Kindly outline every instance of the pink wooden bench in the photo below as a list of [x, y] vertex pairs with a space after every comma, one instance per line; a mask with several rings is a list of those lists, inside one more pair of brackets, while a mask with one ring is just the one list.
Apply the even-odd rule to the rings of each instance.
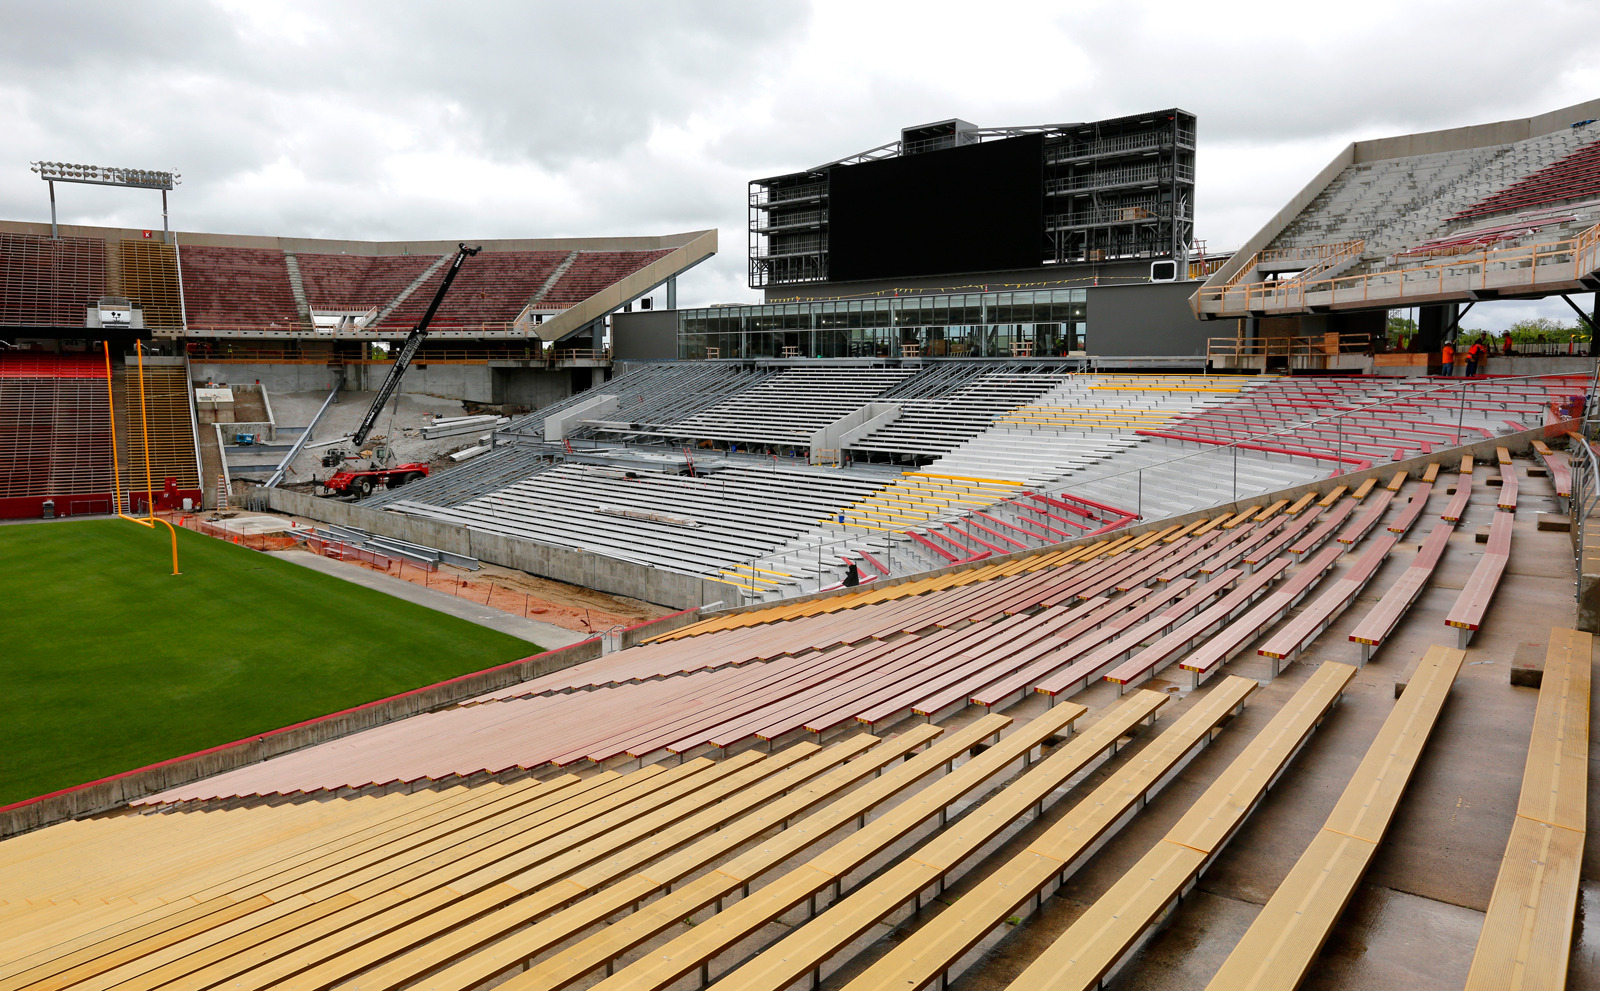
[[1392, 492], [1382, 490], [1362, 507], [1362, 512], [1353, 516], [1349, 523], [1335, 538], [1338, 543], [1352, 545], [1363, 539], [1379, 521], [1387, 510], [1394, 496]]
[[1255, 600], [1266, 594], [1268, 586], [1286, 570], [1290, 562], [1287, 558], [1279, 558], [1243, 580], [1235, 589], [1215, 604], [1107, 673], [1104, 679], [1119, 685], [1119, 694], [1152, 677], [1180, 652], [1248, 609]]
[[1358, 504], [1353, 498], [1345, 498], [1329, 515], [1325, 517], [1307, 534], [1289, 547], [1289, 553], [1295, 557], [1304, 558], [1313, 552], [1329, 539], [1339, 527], [1351, 516]]
[[1398, 517], [1388, 527], [1389, 531], [1403, 536], [1420, 517], [1431, 494], [1433, 486], [1432, 482], [1425, 481], [1414, 491], [1412, 496]]
[[[1325, 630], [1355, 599], [1370, 581], [1400, 538], [1396, 534], [1385, 533], [1376, 539], [1349, 570], [1310, 605], [1281, 628], [1258, 650], [1259, 654], [1277, 662], [1298, 660], [1304, 646]], [[1273, 672], [1275, 677], [1279, 667], [1275, 663]]]
[[1468, 471], [1459, 476], [1456, 491], [1441, 517], [1445, 521], [1454, 524], [1458, 524], [1471, 498], [1473, 486], [1473, 475]]
[[[1336, 545], [1324, 549], [1310, 560], [1289, 581], [1266, 596], [1244, 615], [1228, 624], [1204, 644], [1179, 663], [1180, 669], [1191, 672], [1191, 687], [1197, 687], [1231, 658], [1244, 650], [1247, 644], [1283, 617], [1316, 586], [1344, 553], [1345, 547]], [[1279, 672], [1275, 661], [1271, 676], [1276, 677]]]
[[1372, 655], [1391, 633], [1426, 585], [1454, 529], [1448, 524], [1439, 522], [1422, 544], [1416, 557], [1378, 603], [1360, 620], [1349, 636], [1350, 641], [1361, 644], [1361, 662], [1363, 666], [1370, 661]]
[[1458, 648], [1467, 649], [1473, 635], [1479, 628], [1490, 601], [1509, 562], [1513, 517], [1511, 513], [1497, 512], [1491, 526], [1487, 549], [1447, 615], [1446, 624], [1458, 630]]

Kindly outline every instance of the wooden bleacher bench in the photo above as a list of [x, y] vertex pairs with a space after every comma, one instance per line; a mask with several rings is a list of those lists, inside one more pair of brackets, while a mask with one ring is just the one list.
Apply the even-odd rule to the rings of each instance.
[[1303, 981], [1375, 854], [1465, 657], [1464, 651], [1433, 645], [1425, 654], [1323, 827], [1260, 912], [1206, 988], [1210, 991], [1291, 991]]
[[1484, 554], [1447, 615], [1446, 624], [1458, 630], [1458, 646], [1465, 650], [1480, 625], [1509, 560], [1514, 517], [1509, 513], [1497, 512], [1491, 525], [1488, 543]]
[[1162, 839], [1007, 986], [1006, 991], [1075, 991], [1095, 988], [1135, 949], [1143, 936], [1171, 909], [1234, 835], [1340, 697], [1357, 670], [1349, 665], [1330, 663], [1322, 665], [1283, 706]]
[[761, 955], [718, 981], [728, 991], [778, 990], [816, 970], [898, 906], [916, 900], [930, 887], [941, 888], [950, 874], [1029, 810], [1038, 809], [1058, 788], [1102, 753], [1115, 753], [1119, 735], [1134, 730], [1139, 722], [1153, 719], [1167, 697], [1150, 691], [1131, 696], [1089, 729], [1063, 745], [945, 832], [925, 842], [900, 862], [864, 884]]
[[[743, 800], [743, 813], [719, 829], [691, 843], [689, 833], [696, 823], [688, 821], [674, 834], [654, 838], [564, 879], [586, 898], [553, 915], [546, 915], [533, 930], [526, 926], [552, 909], [529, 898], [517, 901], [421, 946], [417, 946], [359, 977], [360, 988], [397, 988], [438, 967], [460, 962], [434, 979], [439, 987], [467, 988], [558, 943], [659, 892], [709, 864], [715, 864], [778, 824], [825, 802], [874, 775], [939, 735], [937, 728], [920, 727], [905, 736], [884, 742], [840, 767], [835, 765], [877, 741], [864, 733], [809, 759], [825, 761], [818, 769], [833, 769], [807, 783], [803, 764], [773, 776]], [[627, 870], [664, 853], [670, 854], [629, 877]], [[491, 948], [473, 953], [494, 940], [501, 940]]]
[[1445, 521], [1455, 524], [1459, 523], [1471, 498], [1474, 482], [1472, 471], [1472, 459], [1469, 454], [1463, 458], [1462, 469], [1455, 492], [1441, 517]]
[[1385, 534], [1375, 540], [1348, 571], [1315, 601], [1282, 627], [1258, 650], [1259, 654], [1278, 661], [1297, 660], [1304, 646], [1326, 629], [1356, 598], [1380, 568], [1398, 538], [1395, 534]]
[[1372, 655], [1393, 631], [1405, 613], [1418, 597], [1430, 578], [1453, 532], [1449, 524], [1439, 523], [1421, 545], [1417, 556], [1381, 599], [1357, 624], [1350, 634], [1348, 639], [1362, 645], [1361, 662], [1363, 666], [1370, 661]]
[[1553, 487], [1559, 500], [1564, 504], [1572, 495], [1572, 476], [1569, 462], [1541, 441], [1533, 441], [1532, 447], [1545, 465], [1550, 475]]
[[1033, 899], [1036, 904], [1052, 881], [1060, 882], [1075, 862], [1164, 783], [1183, 758], [1210, 739], [1258, 686], [1251, 679], [1229, 678], [1221, 682], [1109, 778], [1007, 862], [997, 868], [959, 899], [899, 942], [847, 984], [844, 991], [880, 991], [885, 988], [920, 988], [948, 972], [972, 947]]
[[1433, 483], [1425, 481], [1417, 487], [1412, 496], [1397, 518], [1388, 525], [1389, 532], [1404, 535], [1420, 517], [1432, 492]]
[[1516, 814], [1466, 983], [1467, 991], [1509, 988], [1557, 991], [1567, 986], [1569, 956], [1573, 941], [1586, 830], [1588, 744], [1593, 648], [1592, 634], [1557, 627], [1551, 633]]
[[[859, 786], [831, 804], [793, 823], [739, 856], [649, 902], [638, 905], [622, 925], [609, 927], [544, 961], [517, 979], [524, 982], [553, 981], [557, 988], [578, 979], [639, 943], [678, 923], [687, 916], [735, 892], [803, 850], [848, 825], [893, 795], [941, 770], [1010, 721], [998, 716], [999, 722], [981, 720], [950, 734], [902, 763]], [[513, 964], [517, 964], [612, 915], [585, 912], [581, 903], [540, 925], [522, 930], [493, 948], [465, 959], [431, 978], [437, 987], [473, 988]], [[643, 871], [650, 890], [667, 887], [693, 871], [694, 855], [686, 851]], [[777, 812], [748, 822], [736, 837], [735, 847], [758, 838], [789, 818]], [[384, 967], [391, 988], [410, 982], [414, 967]]]
[[[845, 876], [914, 829], [938, 816], [942, 825], [947, 807], [1053, 736], [1085, 710], [1072, 705], [1077, 710], [1056, 718], [1053, 710], [1033, 720], [821, 853], [665, 944], [597, 986], [612, 991], [625, 988], [637, 991], [666, 988], [684, 975], [706, 966], [715, 956], [753, 934], [789, 910], [830, 887], [841, 884]], [[1000, 717], [984, 716], [979, 723]]]

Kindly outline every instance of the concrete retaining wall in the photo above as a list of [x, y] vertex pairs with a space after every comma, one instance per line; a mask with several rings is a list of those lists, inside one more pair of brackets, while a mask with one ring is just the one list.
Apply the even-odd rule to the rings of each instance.
[[366, 508], [360, 505], [282, 490], [251, 488], [250, 499], [265, 499], [267, 509], [330, 523], [360, 527], [368, 531], [461, 554], [552, 579], [678, 609], [691, 608], [726, 598], [730, 587], [695, 576], [628, 562], [589, 552]]

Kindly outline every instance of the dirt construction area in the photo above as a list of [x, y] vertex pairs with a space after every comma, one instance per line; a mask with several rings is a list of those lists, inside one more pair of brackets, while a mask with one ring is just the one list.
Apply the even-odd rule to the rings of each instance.
[[[395, 463], [424, 462], [438, 469], [453, 465], [446, 455], [477, 445], [488, 430], [433, 440], [424, 439], [420, 431], [437, 417], [463, 416], [469, 413], [460, 401], [419, 394], [404, 394], [386, 406], [362, 448], [367, 451], [387, 444]], [[375, 393], [341, 391], [318, 425], [313, 438], [290, 465], [285, 484], [293, 488], [328, 478], [336, 469], [322, 467], [321, 460], [330, 447], [316, 446], [353, 433], [375, 397]], [[274, 394], [271, 399], [278, 426], [302, 426], [310, 423], [326, 397], [326, 391]], [[359, 454], [348, 443], [335, 446], [353, 457]]]

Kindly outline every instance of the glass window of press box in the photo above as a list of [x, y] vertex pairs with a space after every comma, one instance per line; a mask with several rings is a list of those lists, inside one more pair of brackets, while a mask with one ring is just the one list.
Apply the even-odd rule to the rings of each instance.
[[680, 359], [800, 356], [810, 358], [901, 357], [906, 346], [915, 346], [921, 356], [1008, 357], [1021, 353], [1043, 356], [1064, 356], [1085, 350], [1086, 292], [1083, 288], [963, 294], [948, 294], [713, 307], [679, 310], [678, 343]]

